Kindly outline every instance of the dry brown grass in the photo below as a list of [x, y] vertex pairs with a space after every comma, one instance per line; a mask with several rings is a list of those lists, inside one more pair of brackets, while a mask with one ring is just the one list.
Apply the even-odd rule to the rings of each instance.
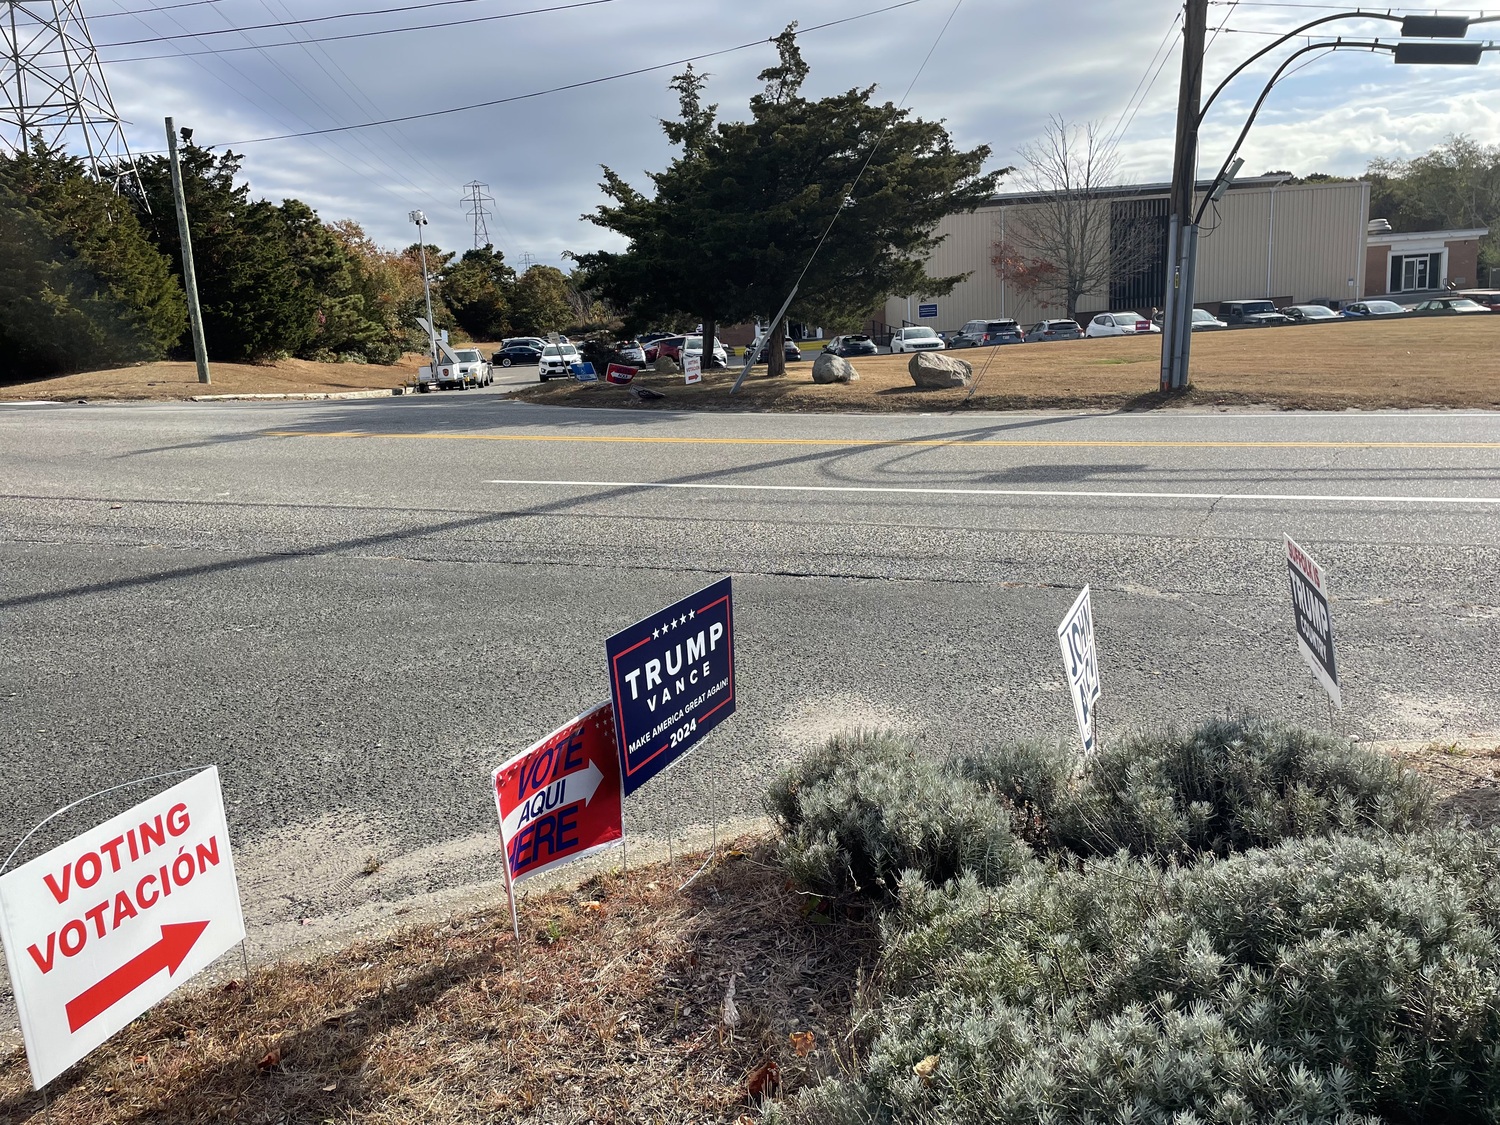
[[[1372, 322], [1354, 321], [1273, 329], [1200, 332], [1193, 337], [1193, 386], [1188, 394], [1165, 400], [1158, 394], [1160, 337], [1103, 339], [966, 350], [950, 353], [972, 363], [979, 380], [976, 393], [966, 401], [962, 390], [918, 390], [912, 385], [905, 356], [881, 356], [856, 361], [862, 381], [849, 386], [812, 384], [809, 364], [794, 364], [785, 378], [767, 379], [762, 368], [754, 370], [738, 396], [727, 393], [736, 372], [706, 373], [703, 383], [689, 388], [677, 377], [649, 375], [637, 378], [670, 397], [653, 405], [680, 408], [785, 411], [870, 411], [874, 412], [1064, 408], [1123, 409], [1175, 404], [1268, 405], [1285, 409], [1406, 408], [1415, 407], [1500, 408], [1500, 315]], [[556, 382], [520, 390], [516, 397], [551, 404], [610, 406], [634, 403], [625, 391], [609, 386]]]
[[[763, 844], [743, 840], [684, 893], [675, 888], [692, 868], [659, 866], [525, 899], [519, 950], [504, 907], [350, 948], [335, 956], [256, 971], [248, 981], [168, 1000], [54, 1083], [50, 1121], [56, 1125], [145, 1122], [157, 1125], [216, 1122], [454, 1123], [459, 1122], [732, 1122], [755, 1109], [750, 1087], [767, 1060], [777, 1063], [783, 1092], [854, 1066], [846, 1041], [847, 1019], [862, 972], [876, 951], [872, 925], [846, 919], [814, 926]], [[23, 1057], [16, 1053], [0, 1068], [0, 1121], [43, 1123], [41, 1099], [31, 1092]], [[731, 1030], [722, 1019], [724, 995], [732, 975], [740, 1023]]]
[[366, 390], [389, 390], [404, 383], [424, 361], [421, 356], [406, 356], [399, 365], [323, 363], [293, 358], [267, 364], [210, 363], [211, 385], [200, 385], [193, 362], [160, 362], [0, 386], [0, 401], [47, 399], [64, 400], [179, 400], [202, 394], [331, 393]]

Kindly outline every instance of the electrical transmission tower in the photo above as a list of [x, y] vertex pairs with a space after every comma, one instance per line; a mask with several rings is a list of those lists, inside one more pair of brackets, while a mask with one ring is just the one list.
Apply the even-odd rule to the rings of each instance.
[[491, 212], [485, 205], [494, 202], [494, 198], [488, 194], [489, 185], [476, 181], [472, 181], [463, 186], [468, 194], [461, 198], [461, 202], [468, 204], [468, 213], [473, 222], [474, 250], [492, 244], [486, 221]]
[[82, 10], [82, 0], [0, 0], [0, 135], [0, 149], [20, 152], [38, 139], [48, 146], [83, 156], [95, 177], [119, 182], [120, 177], [138, 175]]

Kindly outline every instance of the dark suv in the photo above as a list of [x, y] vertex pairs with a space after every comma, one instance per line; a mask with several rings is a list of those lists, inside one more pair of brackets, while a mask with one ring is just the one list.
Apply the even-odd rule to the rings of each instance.
[[1292, 319], [1284, 313], [1277, 311], [1272, 301], [1265, 299], [1222, 302], [1217, 316], [1230, 326], [1265, 326], [1284, 325], [1293, 323]]
[[1078, 324], [1072, 320], [1044, 320], [1031, 327], [1024, 336], [1025, 342], [1046, 342], [1066, 340], [1076, 340], [1082, 338], [1082, 332]]
[[948, 341], [948, 348], [958, 348], [997, 345], [1022, 342], [1022, 332], [1017, 322], [1012, 319], [993, 319], [989, 320], [972, 320], [966, 323], [959, 332]]

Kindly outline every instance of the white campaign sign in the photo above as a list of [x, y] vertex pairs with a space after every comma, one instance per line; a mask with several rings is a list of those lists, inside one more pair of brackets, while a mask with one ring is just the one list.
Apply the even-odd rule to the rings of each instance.
[[1057, 629], [1057, 633], [1085, 754], [1096, 750], [1095, 707], [1100, 695], [1100, 682], [1092, 619], [1090, 589], [1086, 585]]
[[692, 384], [700, 382], [702, 373], [702, 355], [691, 355], [684, 352], [683, 359], [683, 371], [686, 384]]
[[217, 768], [211, 767], [0, 877], [0, 928], [34, 1085], [39, 1089], [243, 939], [245, 934]]

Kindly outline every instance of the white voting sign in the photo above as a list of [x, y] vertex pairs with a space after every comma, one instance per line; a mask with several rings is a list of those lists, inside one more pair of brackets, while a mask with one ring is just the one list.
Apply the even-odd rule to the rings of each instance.
[[1100, 695], [1100, 682], [1092, 619], [1090, 589], [1086, 585], [1059, 626], [1057, 632], [1084, 751], [1087, 755], [1096, 750], [1095, 707]]
[[41, 1088], [245, 937], [217, 768], [211, 767], [0, 877], [0, 929], [34, 1085]]

